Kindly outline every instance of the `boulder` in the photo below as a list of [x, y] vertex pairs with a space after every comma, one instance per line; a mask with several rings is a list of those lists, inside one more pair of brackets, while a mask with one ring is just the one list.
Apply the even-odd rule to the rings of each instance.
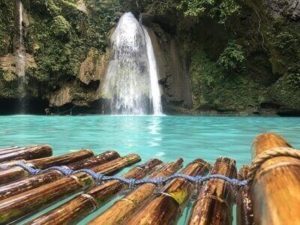
[[53, 107], [59, 107], [72, 102], [73, 98], [71, 90], [72, 90], [71, 85], [66, 85], [68, 86], [63, 86], [62, 88], [55, 92], [50, 95], [50, 106]]

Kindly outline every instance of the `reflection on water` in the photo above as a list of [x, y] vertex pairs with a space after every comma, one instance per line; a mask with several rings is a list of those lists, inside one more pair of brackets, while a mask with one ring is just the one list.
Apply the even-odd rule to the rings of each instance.
[[184, 158], [186, 163], [198, 158], [202, 158], [214, 163], [215, 158], [221, 156], [234, 157], [237, 161], [239, 166], [249, 162], [251, 156], [250, 151], [251, 144], [255, 136], [260, 133], [270, 131], [278, 132], [283, 135], [295, 146], [300, 146], [300, 141], [299, 137], [300, 129], [300, 118], [258, 117], [217, 117], [151, 116], [53, 116], [5, 116], [0, 118], [0, 142], [2, 146], [9, 145], [20, 145], [36, 143], [48, 143], [53, 146], [56, 154], [60, 154], [68, 151], [72, 149], [89, 148], [99, 152], [109, 149], [115, 149], [124, 154], [135, 152], [140, 154], [143, 160], [155, 157], [159, 157], [163, 160], [174, 160], [180, 157]]
[[160, 146], [160, 143], [162, 139], [161, 136], [161, 117], [157, 116], [150, 119], [148, 126], [149, 134], [151, 134], [152, 138], [149, 142], [149, 144], [151, 147]]
[[[202, 158], [213, 163], [217, 157], [222, 156], [231, 157], [237, 160], [237, 165], [240, 166], [249, 162], [251, 157], [251, 144], [255, 136], [260, 133], [269, 131], [276, 132], [282, 135], [295, 147], [300, 147], [300, 118], [258, 117], [213, 117], [169, 116], [52, 116], [4, 116], [0, 118], [0, 145], [4, 146], [15, 145], [23, 145], [37, 143], [47, 143], [53, 146], [55, 154], [62, 154], [74, 149], [89, 148], [99, 153], [108, 149], [117, 149], [122, 155], [135, 152], [139, 154], [144, 161], [156, 157], [164, 161], [170, 161], [175, 160], [181, 157], [185, 160], [185, 164], [197, 158]], [[84, 220], [81, 224], [85, 224], [94, 216], [90, 216], [88, 219]], [[183, 216], [178, 225], [184, 225], [184, 219]]]

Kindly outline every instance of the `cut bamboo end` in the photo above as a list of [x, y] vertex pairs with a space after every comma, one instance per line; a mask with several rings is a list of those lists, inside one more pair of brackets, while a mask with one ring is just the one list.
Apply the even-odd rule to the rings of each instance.
[[259, 135], [255, 138], [253, 142], [252, 147], [253, 158], [254, 158], [261, 153], [267, 151], [265, 150], [270, 150], [274, 148], [283, 147], [292, 147], [283, 137], [277, 134], [273, 133], [264, 133], [260, 135]]
[[66, 165], [71, 163], [80, 161], [87, 158], [91, 157], [95, 154], [90, 150], [88, 150], [82, 149], [75, 152], [73, 152], [58, 156], [54, 156], [38, 159], [29, 160], [28, 163], [32, 164], [35, 167], [40, 169], [44, 169], [49, 167], [54, 166]]
[[[25, 149], [26, 147], [12, 146], [13, 147], [1, 148], [0, 151], [0, 155], [3, 155], [11, 153], [20, 151]], [[27, 146], [27, 149], [29, 147], [33, 147], [31, 146]]]
[[97, 166], [96, 166], [91, 169], [95, 172], [99, 172], [109, 174], [115, 173], [119, 171], [127, 166], [129, 166], [138, 162], [142, 160], [138, 154], [127, 154], [129, 155], [119, 158], [115, 159], [107, 163]]
[[90, 168], [95, 166], [100, 165], [107, 162], [115, 159], [120, 158], [120, 156], [118, 152], [113, 150], [108, 150], [110, 151], [106, 151], [96, 156], [91, 157], [80, 161], [69, 164], [68, 163], [68, 167], [74, 170], [76, 170], [82, 168]]
[[[284, 225], [282, 224], [296, 225], [300, 224], [299, 204], [300, 200], [300, 178], [299, 176], [300, 160], [294, 157], [282, 156], [278, 156], [269, 159], [262, 164], [257, 170], [254, 180], [251, 186], [251, 196], [253, 201], [254, 219], [255, 224], [260, 225]], [[282, 137], [276, 134], [270, 133], [258, 135], [255, 140], [253, 146], [253, 152], [255, 157], [260, 157], [260, 155], [266, 151], [276, 148], [279, 152], [281, 150], [277, 148], [287, 147], [291, 149], [291, 145]]]
[[3, 162], [13, 160], [18, 160], [23, 159], [27, 160], [40, 158], [47, 157], [52, 155], [52, 148], [48, 145], [36, 145], [38, 146], [34, 146], [19, 150], [20, 151], [15, 151], [5, 154], [0, 155], [0, 162]]
[[[37, 159], [26, 161], [24, 161], [24, 163], [28, 163], [36, 168], [43, 169], [53, 166], [67, 165], [67, 164], [85, 159], [90, 157], [93, 156], [93, 152], [92, 154], [89, 150], [79, 150], [79, 151], [59, 156], [53, 156]], [[9, 169], [0, 171], [0, 183], [1, 185], [10, 183], [27, 177], [31, 175], [31, 174], [21, 167], [17, 166], [13, 167], [14, 163], [14, 162], [10, 163], [5, 164], [11, 166]]]

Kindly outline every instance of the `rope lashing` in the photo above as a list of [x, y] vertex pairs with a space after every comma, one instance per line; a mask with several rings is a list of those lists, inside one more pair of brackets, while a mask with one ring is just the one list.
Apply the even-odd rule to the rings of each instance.
[[83, 172], [87, 174], [92, 177], [97, 184], [99, 184], [103, 181], [107, 181], [116, 180], [122, 183], [128, 185], [130, 189], [136, 186], [136, 185], [140, 185], [148, 183], [151, 183], [157, 186], [161, 186], [174, 179], [178, 179], [179, 178], [184, 179], [192, 183], [198, 184], [212, 179], [219, 179], [229, 183], [235, 186], [243, 186], [247, 185], [247, 180], [239, 180], [234, 178], [230, 178], [220, 174], [212, 174], [204, 176], [191, 176], [183, 174], [176, 173], [168, 177], [147, 178], [139, 179], [134, 179], [132, 178], [128, 179], [123, 177], [117, 176], [107, 176], [101, 173], [97, 173], [90, 169], [85, 169], [73, 170], [65, 166], [54, 166], [43, 170], [34, 168], [31, 164], [29, 165], [23, 162], [17, 162], [11, 166], [18, 166], [22, 168], [32, 175], [36, 175], [44, 173], [53, 170], [59, 171], [61, 173], [67, 176], [76, 174], [77, 173]]
[[39, 173], [43, 173], [48, 172], [52, 170], [54, 170], [58, 171], [64, 175], [68, 175], [66, 176], [73, 174], [74, 171], [68, 167], [66, 166], [52, 166], [54, 167], [50, 167], [40, 171]]
[[35, 169], [33, 165], [29, 163], [25, 163], [21, 161], [17, 162], [13, 163], [15, 164], [9, 166], [9, 167], [16, 166], [20, 167], [32, 175], [36, 175], [40, 173], [42, 170], [36, 168]]
[[138, 179], [127, 179], [123, 177], [117, 176], [106, 176], [100, 173], [97, 173], [90, 169], [73, 170], [66, 166], [54, 166], [43, 170], [35, 168], [32, 164], [19, 161], [5, 167], [5, 169], [15, 166], [19, 166], [20, 167], [32, 175], [35, 175], [47, 172], [53, 170], [58, 171], [64, 175], [68, 176], [76, 173], [83, 172], [89, 175], [94, 179], [97, 184], [99, 184], [104, 181], [116, 180], [122, 183], [128, 185], [130, 189], [136, 186], [148, 183], [151, 183], [157, 186], [161, 186], [172, 180], [177, 178], [184, 179], [190, 182], [195, 184], [199, 184], [208, 181], [212, 179], [219, 179], [224, 181], [234, 186], [242, 187], [251, 184], [258, 170], [263, 163], [272, 158], [285, 156], [300, 159], [300, 151], [287, 147], [278, 147], [266, 151], [258, 155], [252, 163], [249, 171], [247, 179], [241, 180], [233, 178], [230, 178], [220, 174], [211, 174], [204, 176], [191, 176], [183, 174], [177, 173], [167, 177], [148, 178]]
[[300, 151], [292, 148], [286, 147], [278, 147], [266, 151], [260, 154], [255, 158], [250, 167], [247, 179], [249, 183], [250, 184], [253, 180], [255, 177], [256, 173], [263, 163], [272, 158], [277, 157], [284, 157], [284, 156], [288, 157], [292, 157], [298, 159], [300, 159]]

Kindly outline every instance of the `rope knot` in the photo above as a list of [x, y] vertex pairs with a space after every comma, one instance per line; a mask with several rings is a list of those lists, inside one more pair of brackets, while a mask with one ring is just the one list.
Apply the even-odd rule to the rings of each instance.
[[136, 184], [136, 179], [128, 179], [128, 185], [130, 190], [133, 190]]
[[101, 184], [103, 181], [103, 179], [105, 175], [100, 173], [98, 173], [96, 178], [95, 181], [97, 185]]

